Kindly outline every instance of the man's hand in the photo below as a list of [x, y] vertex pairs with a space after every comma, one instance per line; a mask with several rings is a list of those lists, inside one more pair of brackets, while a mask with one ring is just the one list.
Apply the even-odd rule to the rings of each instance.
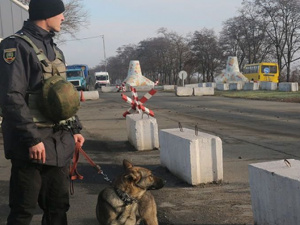
[[29, 148], [29, 158], [33, 160], [41, 160], [43, 164], [44, 162], [45, 164], [46, 158], [46, 154], [45, 147], [43, 143], [44, 142], [41, 142]]
[[83, 136], [80, 134], [74, 134], [74, 137], [73, 135], [75, 142], [75, 144], [79, 144], [80, 147], [82, 147], [85, 140]]

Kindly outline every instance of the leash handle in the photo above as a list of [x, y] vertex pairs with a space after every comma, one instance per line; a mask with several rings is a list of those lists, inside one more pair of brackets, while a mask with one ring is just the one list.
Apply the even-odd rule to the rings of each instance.
[[78, 144], [76, 144], [74, 154], [73, 153], [72, 165], [70, 165], [70, 169], [69, 173], [70, 179], [70, 194], [73, 195], [74, 193], [74, 183], [73, 181], [77, 179], [82, 180], [83, 178], [83, 176], [79, 174], [77, 170], [77, 166], [79, 158], [79, 149], [80, 145]]
[[83, 178], [83, 176], [79, 174], [77, 170], [77, 166], [79, 158], [79, 153], [81, 153], [89, 163], [89, 164], [97, 170], [98, 174], [104, 175], [103, 176], [105, 181], [112, 183], [112, 182], [108, 177], [107, 175], [103, 173], [100, 166], [94, 163], [94, 162], [86, 153], [82, 148], [80, 145], [80, 143], [76, 143], [75, 149], [72, 161], [72, 166], [70, 166], [70, 192], [72, 196], [74, 194], [74, 190], [73, 181], [77, 179], [82, 180]]
[[99, 165], [95, 164], [93, 160], [89, 157], [79, 144], [77, 144], [76, 148], [78, 148], [78, 149], [83, 156], [84, 156], [91, 166], [95, 168], [97, 170], [98, 174], [101, 174], [102, 172], [101, 167]]
[[83, 178], [83, 176], [79, 174], [77, 170], [77, 166], [79, 158], [79, 154], [80, 148], [81, 148], [79, 144], [76, 144], [74, 153], [72, 161], [72, 166], [70, 166], [70, 176], [71, 180], [75, 180], [78, 179], [82, 180]]

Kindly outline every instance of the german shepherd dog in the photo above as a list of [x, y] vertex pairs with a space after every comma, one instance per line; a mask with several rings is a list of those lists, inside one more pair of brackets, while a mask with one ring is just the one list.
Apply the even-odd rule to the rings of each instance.
[[148, 190], [159, 189], [163, 187], [165, 183], [165, 181], [153, 175], [151, 171], [145, 168], [135, 166], [130, 162], [124, 159], [123, 161], [124, 173], [117, 177], [114, 181], [111, 186], [104, 189], [99, 193], [96, 208], [96, 214], [100, 225], [134, 225], [143, 222], [147, 225], [158, 225], [156, 204], [153, 195]]

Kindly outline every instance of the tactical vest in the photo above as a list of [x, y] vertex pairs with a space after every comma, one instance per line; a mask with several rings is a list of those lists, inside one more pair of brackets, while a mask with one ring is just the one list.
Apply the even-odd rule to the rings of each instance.
[[66, 81], [66, 68], [62, 56], [59, 51], [55, 48], [54, 49], [56, 56], [55, 60], [51, 62], [46, 56], [41, 49], [40, 49], [34, 44], [30, 38], [23, 34], [16, 34], [13, 36], [21, 38], [27, 42], [34, 50], [37, 55], [37, 57], [41, 64], [43, 71], [43, 77], [42, 79], [43, 85], [42, 89], [34, 92], [28, 91], [28, 106], [33, 117], [33, 121], [37, 124], [38, 127], [52, 127], [56, 124], [64, 124], [71, 120], [74, 120], [74, 116], [78, 110], [80, 105], [79, 96], [77, 91], [71, 83]]

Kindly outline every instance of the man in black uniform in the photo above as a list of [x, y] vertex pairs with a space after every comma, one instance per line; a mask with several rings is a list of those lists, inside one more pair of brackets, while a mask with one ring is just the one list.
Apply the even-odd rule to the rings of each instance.
[[37, 108], [37, 100], [41, 95], [44, 82], [52, 75], [65, 77], [65, 65], [62, 53], [53, 42], [54, 32], [59, 32], [64, 18], [63, 13], [65, 9], [62, 0], [31, 0], [29, 7], [29, 20], [24, 22], [22, 29], [14, 35], [3, 40], [0, 45], [0, 101], [0, 105], [3, 117], [2, 128], [4, 141], [5, 157], [11, 160], [12, 166], [11, 170], [9, 204], [10, 208], [10, 213], [7, 220], [7, 225], [27, 225], [31, 222], [37, 202], [44, 213], [42, 221], [42, 225], [67, 225], [67, 213], [69, 207], [69, 165], [76, 145], [82, 146], [84, 139], [80, 132], [81, 126], [75, 114], [68, 119], [59, 119], [54, 121], [44, 116], [42, 108]]

